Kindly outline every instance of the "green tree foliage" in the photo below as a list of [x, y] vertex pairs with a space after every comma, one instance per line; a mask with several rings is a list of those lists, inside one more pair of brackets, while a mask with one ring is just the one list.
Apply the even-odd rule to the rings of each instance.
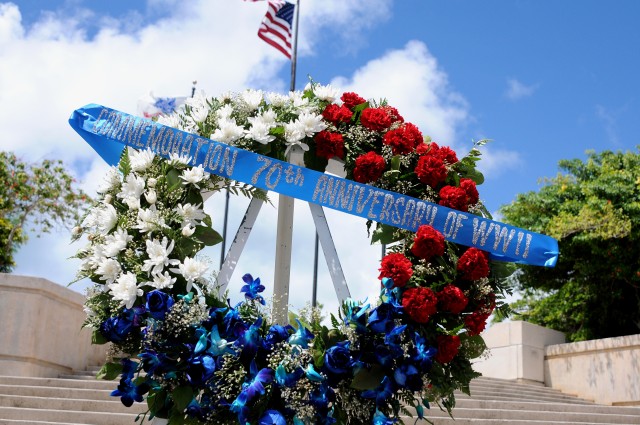
[[57, 226], [71, 226], [79, 219], [89, 200], [85, 193], [74, 187], [74, 178], [68, 174], [60, 160], [44, 160], [38, 163], [26, 163], [10, 152], [0, 152], [0, 272], [11, 272], [15, 264], [13, 256], [20, 245], [26, 241], [26, 225], [38, 231], [37, 236], [41, 233], [48, 233]]
[[512, 305], [517, 318], [565, 332], [569, 340], [575, 341], [640, 333], [640, 153], [605, 151], [601, 153], [589, 151], [586, 163], [577, 159], [560, 161], [561, 175], [547, 180], [540, 191], [520, 194], [515, 201], [501, 209], [505, 221], [514, 225], [550, 235], [559, 240], [560, 256], [556, 268], [521, 267], [517, 285], [525, 297]]

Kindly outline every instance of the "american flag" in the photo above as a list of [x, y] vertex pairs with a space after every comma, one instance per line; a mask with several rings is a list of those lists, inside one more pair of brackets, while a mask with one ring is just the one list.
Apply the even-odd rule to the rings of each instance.
[[[295, 9], [295, 5], [284, 0], [269, 0], [267, 12], [258, 31], [258, 36], [263, 40], [284, 54], [287, 58], [291, 59], [292, 45], [292, 33], [293, 17]], [[252, 1], [260, 1], [258, 0], [249, 0]]]

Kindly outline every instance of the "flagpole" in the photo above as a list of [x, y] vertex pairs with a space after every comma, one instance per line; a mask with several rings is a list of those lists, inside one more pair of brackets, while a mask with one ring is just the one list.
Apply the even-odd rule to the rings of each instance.
[[[274, 290], [273, 309], [272, 315], [275, 323], [284, 324], [288, 324], [288, 304], [290, 280], [293, 226], [294, 199], [283, 195], [279, 195], [277, 226], [277, 237], [275, 259]], [[300, 0], [298, 0], [295, 6], [295, 15], [293, 29], [291, 63], [291, 72], [290, 91], [295, 91], [296, 79], [297, 51], [297, 46], [299, 19]]]

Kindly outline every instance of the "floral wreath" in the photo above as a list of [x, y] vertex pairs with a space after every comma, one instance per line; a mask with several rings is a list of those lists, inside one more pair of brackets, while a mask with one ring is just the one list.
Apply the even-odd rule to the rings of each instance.
[[[202, 166], [190, 167], [191, 158], [173, 155], [167, 161], [148, 151], [125, 150], [117, 167], [112, 168], [99, 192], [101, 199], [76, 229], [75, 237], [86, 235], [90, 243], [76, 255], [83, 261], [77, 277], [94, 281], [86, 299], [87, 327], [93, 328], [93, 343], [111, 343], [109, 358], [98, 377], [112, 379], [122, 376], [114, 393], [127, 407], [146, 398], [148, 418], [168, 418], [170, 424], [201, 423], [230, 424], [392, 424], [404, 415], [422, 417], [432, 402], [449, 411], [455, 406], [454, 390], [468, 392], [470, 380], [480, 375], [472, 369], [471, 360], [482, 355], [486, 347], [479, 335], [505, 289], [504, 266], [491, 262], [485, 252], [447, 242], [438, 230], [423, 224], [415, 233], [376, 223], [371, 241], [390, 244], [380, 266], [380, 298], [370, 303], [348, 300], [327, 321], [314, 309], [291, 316], [291, 324], [272, 323], [261, 294], [266, 287], [248, 273], [242, 276], [244, 300], [233, 307], [207, 277], [208, 264], [197, 255], [202, 248], [222, 241], [203, 209], [204, 196], [225, 187], [236, 193], [266, 198], [262, 191], [206, 173]], [[304, 150], [305, 166], [323, 171], [330, 160], [343, 164], [347, 178], [489, 218], [475, 187], [484, 179], [475, 167], [481, 152], [475, 147], [462, 160], [449, 148], [431, 141], [385, 102], [373, 103], [352, 92], [340, 95], [333, 88], [311, 83], [302, 91], [284, 95], [251, 90], [209, 99], [198, 93], [178, 113], [158, 118], [161, 123], [282, 160], [295, 145]]]

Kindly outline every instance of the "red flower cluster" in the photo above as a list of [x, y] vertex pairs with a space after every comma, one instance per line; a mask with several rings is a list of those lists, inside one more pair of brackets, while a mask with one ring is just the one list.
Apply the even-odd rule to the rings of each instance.
[[447, 311], [456, 314], [460, 314], [464, 310], [468, 303], [468, 298], [464, 294], [462, 290], [456, 286], [448, 283], [441, 291], [437, 293], [438, 304], [441, 311]]
[[413, 273], [412, 262], [401, 253], [390, 253], [382, 259], [381, 263], [379, 279], [386, 278], [384, 277], [393, 279], [394, 287], [404, 287], [411, 277]]
[[393, 123], [394, 122], [404, 122], [404, 118], [401, 116], [396, 108], [388, 105], [382, 106], [382, 108], [386, 110], [388, 114], [391, 118]]
[[456, 153], [450, 148], [446, 146], [441, 147], [435, 142], [431, 142], [429, 143], [423, 143], [417, 147], [416, 152], [420, 155], [429, 155], [437, 158], [450, 165], [457, 163], [458, 159]]
[[445, 240], [443, 234], [429, 225], [421, 225], [416, 233], [413, 244], [411, 248], [411, 252], [418, 257], [428, 261], [435, 256], [440, 256], [444, 254], [445, 250]]
[[363, 110], [360, 119], [362, 125], [366, 128], [373, 131], [382, 131], [387, 129], [391, 126], [392, 122], [391, 118], [385, 109], [380, 107], [381, 108], [367, 108]]
[[422, 134], [416, 126], [410, 123], [405, 123], [396, 129], [390, 130], [383, 136], [383, 143], [392, 147], [392, 151], [393, 155], [405, 155], [411, 153], [422, 142], [423, 138]]
[[366, 100], [357, 94], [353, 92], [345, 92], [341, 97], [343, 104], [346, 108], [352, 109], [356, 106], [357, 106], [366, 102]]
[[437, 310], [437, 298], [434, 292], [429, 288], [421, 287], [409, 288], [403, 293], [402, 304], [406, 313], [408, 314], [411, 319], [418, 323], [427, 323], [431, 315], [435, 314]]
[[434, 188], [444, 181], [447, 176], [447, 170], [443, 161], [436, 157], [429, 155], [425, 155], [420, 157], [416, 166], [415, 171], [419, 181]]
[[477, 190], [476, 184], [473, 180], [466, 178], [460, 178], [460, 186], [465, 192], [467, 196], [467, 205], [473, 205], [479, 203], [479, 194]]
[[486, 322], [489, 317], [491, 313], [486, 313], [477, 311], [463, 317], [464, 323], [467, 330], [467, 334], [471, 336], [479, 335], [484, 330], [486, 326]]
[[384, 172], [386, 165], [384, 158], [372, 151], [369, 152], [358, 157], [355, 161], [355, 167], [353, 173], [354, 180], [361, 183], [369, 183], [378, 180]]
[[341, 122], [346, 123], [350, 121], [353, 114], [351, 110], [344, 105], [340, 106], [335, 104], [329, 104], [322, 113], [322, 116], [328, 121], [336, 125]]
[[445, 186], [440, 189], [439, 194], [440, 198], [439, 203], [440, 205], [451, 208], [461, 211], [468, 211], [467, 195], [465, 191], [461, 187], [451, 186]]
[[330, 159], [335, 156], [341, 159], [344, 158], [344, 141], [343, 136], [339, 133], [334, 133], [324, 130], [317, 133], [314, 138], [316, 145], [316, 154], [320, 157]]
[[461, 344], [460, 338], [456, 335], [438, 335], [436, 339], [437, 345], [437, 353], [434, 358], [437, 362], [442, 363], [449, 363], [457, 355], [459, 348]]
[[476, 248], [472, 247], [463, 253], [463, 255], [458, 260], [457, 267], [457, 271], [462, 274], [462, 278], [466, 280], [477, 280], [489, 276], [489, 265], [487, 256], [485, 252]]

